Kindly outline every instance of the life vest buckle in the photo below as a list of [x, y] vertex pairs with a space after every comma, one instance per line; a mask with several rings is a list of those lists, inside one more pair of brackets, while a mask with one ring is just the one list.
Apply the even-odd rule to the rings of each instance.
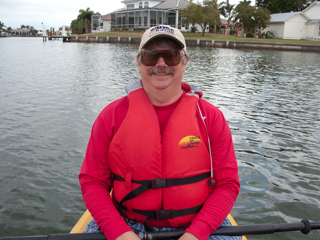
[[157, 220], [170, 219], [168, 218], [172, 219], [173, 218], [172, 211], [173, 210], [157, 210], [159, 211], [155, 211], [155, 219]]
[[151, 181], [153, 181], [152, 188], [155, 189], [162, 188], [167, 187], [165, 188], [169, 187], [167, 183], [168, 178], [167, 180], [167, 178], [163, 179], [155, 179]]

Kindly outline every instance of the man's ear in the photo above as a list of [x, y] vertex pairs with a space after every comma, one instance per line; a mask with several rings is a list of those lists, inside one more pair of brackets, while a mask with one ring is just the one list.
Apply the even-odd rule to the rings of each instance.
[[187, 64], [189, 60], [189, 55], [186, 55], [185, 58], [185, 62], [182, 67], [183, 67], [183, 72], [185, 72], [185, 69]]
[[186, 61], [185, 62], [185, 66], [186, 66], [189, 60], [189, 56], [188, 53], [185, 57]]

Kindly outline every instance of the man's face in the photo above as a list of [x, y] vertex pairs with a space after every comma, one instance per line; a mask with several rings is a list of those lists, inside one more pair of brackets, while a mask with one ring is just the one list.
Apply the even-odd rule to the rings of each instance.
[[[183, 64], [181, 60], [176, 66], [170, 66], [166, 63], [165, 59], [167, 55], [161, 55], [161, 51], [169, 51], [174, 49], [174, 47], [167, 46], [165, 47], [160, 47], [155, 44], [151, 42], [146, 46], [146, 51], [151, 51], [153, 50], [160, 51], [158, 57], [157, 61], [155, 61], [155, 64], [151, 66], [147, 66], [138, 60], [139, 70], [141, 77], [142, 82], [144, 87], [146, 91], [151, 90], [164, 90], [169, 89], [167, 90], [181, 89], [181, 83], [187, 62], [188, 62], [189, 56], [185, 56], [186, 60]], [[179, 51], [178, 54], [182, 54], [182, 51]], [[157, 55], [154, 56], [157, 58]]]

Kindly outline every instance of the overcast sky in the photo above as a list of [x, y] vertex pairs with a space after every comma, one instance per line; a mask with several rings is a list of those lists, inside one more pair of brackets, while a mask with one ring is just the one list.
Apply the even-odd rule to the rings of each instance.
[[[77, 18], [80, 9], [87, 9], [88, 7], [93, 11], [104, 15], [120, 8], [125, 7], [121, 0], [50, 0], [0, 0], [0, 20], [6, 27], [19, 28], [23, 25], [33, 26], [35, 29], [42, 30], [42, 21], [48, 30], [51, 26], [57, 29], [63, 25], [70, 26], [71, 21]], [[240, 0], [229, 0], [230, 4], [238, 4]], [[224, 0], [218, 0], [218, 3], [222, 2]], [[252, 0], [252, 5], [254, 4], [254, 0]]]

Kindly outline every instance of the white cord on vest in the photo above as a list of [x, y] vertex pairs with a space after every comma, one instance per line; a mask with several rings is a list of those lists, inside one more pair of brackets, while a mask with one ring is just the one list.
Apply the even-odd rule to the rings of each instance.
[[203, 116], [199, 106], [199, 105], [198, 101], [197, 104], [201, 118], [203, 122], [206, 129], [208, 140], [209, 153], [210, 157], [211, 171], [211, 179], [213, 176], [213, 166], [212, 157], [211, 150], [211, 146], [210, 142], [208, 129], [205, 122], [206, 117]]

